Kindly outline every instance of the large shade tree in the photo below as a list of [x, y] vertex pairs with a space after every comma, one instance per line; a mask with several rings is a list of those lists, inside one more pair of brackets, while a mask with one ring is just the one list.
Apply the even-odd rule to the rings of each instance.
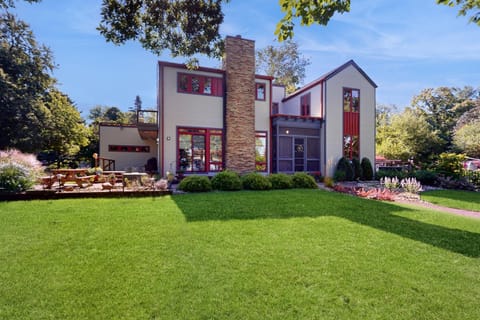
[[413, 159], [418, 162], [424, 162], [429, 160], [435, 154], [441, 153], [441, 142], [436, 133], [432, 128], [423, 114], [412, 108], [407, 108], [401, 113], [397, 113], [381, 114], [381, 118], [377, 118], [378, 127], [377, 125], [376, 144], [377, 154], [381, 155], [389, 159], [399, 159], [404, 160]]
[[38, 141], [42, 138], [43, 126], [47, 113], [44, 103], [44, 98], [55, 81], [50, 74], [54, 67], [51, 51], [46, 47], [37, 43], [28, 25], [22, 21], [18, 20], [13, 14], [3, 11], [0, 15], [0, 139], [0, 150], [11, 146], [26, 152], [34, 152], [39, 150], [44, 143]]
[[274, 82], [285, 86], [287, 93], [295, 91], [299, 84], [302, 84], [306, 75], [306, 68], [311, 62], [300, 53], [298, 44], [292, 40], [288, 40], [278, 45], [279, 46], [270, 45], [256, 52], [256, 67], [257, 73], [262, 73], [274, 77]]
[[430, 88], [422, 90], [419, 94], [414, 97], [412, 101], [412, 106], [422, 114], [423, 114], [430, 125], [437, 133], [439, 138], [442, 142], [442, 147], [445, 151], [451, 149], [454, 129], [459, 118], [464, 114], [475, 107], [479, 96], [479, 91], [469, 86], [462, 88], [448, 87]]
[[33, 34], [28, 25], [7, 11], [2, 11], [0, 17], [0, 149], [16, 148], [24, 152], [54, 151], [56, 156], [65, 156], [74, 154], [82, 146], [86, 144], [85, 128], [79, 112], [68, 97], [55, 88], [55, 80], [51, 74], [54, 68], [54, 64], [51, 52], [46, 46], [37, 43]]

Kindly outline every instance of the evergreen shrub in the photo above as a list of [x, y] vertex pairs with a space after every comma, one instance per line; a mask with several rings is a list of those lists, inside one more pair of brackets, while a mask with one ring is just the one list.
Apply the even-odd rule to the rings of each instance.
[[186, 192], [207, 192], [212, 190], [212, 186], [210, 181], [208, 177], [204, 176], [194, 175], [193, 175], [185, 177], [180, 183], [179, 182], [178, 189]]
[[368, 181], [373, 180], [374, 175], [373, 172], [373, 168], [369, 158], [365, 157], [361, 159], [362, 176], [361, 180]]
[[268, 178], [271, 183], [272, 187], [272, 189], [288, 189], [293, 188], [293, 184], [292, 177], [289, 175], [281, 173], [274, 173], [276, 174], [271, 174]]
[[268, 190], [272, 188], [272, 184], [267, 177], [262, 175], [258, 173], [249, 173], [241, 177], [243, 188], [247, 190]]
[[228, 191], [236, 191], [242, 189], [242, 182], [239, 175], [235, 172], [227, 170], [220, 172], [213, 177], [211, 182], [213, 190]]
[[292, 177], [293, 187], [296, 188], [317, 189], [318, 187], [317, 183], [313, 177], [306, 173], [300, 172], [296, 172]]

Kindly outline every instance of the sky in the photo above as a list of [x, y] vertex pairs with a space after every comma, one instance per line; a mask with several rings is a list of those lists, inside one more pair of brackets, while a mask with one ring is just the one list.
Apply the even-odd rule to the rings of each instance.
[[[310, 60], [304, 83], [310, 82], [352, 59], [364, 70], [377, 85], [377, 104], [396, 105], [400, 110], [409, 105], [413, 97], [426, 88], [471, 86], [480, 88], [480, 26], [468, 22], [468, 17], [457, 16], [458, 9], [436, 4], [434, 0], [352, 0], [350, 12], [342, 15], [336, 14], [327, 26], [301, 26], [297, 20], [294, 38], [302, 55]], [[52, 50], [57, 68], [52, 75], [57, 79], [60, 90], [70, 97], [86, 120], [90, 109], [97, 105], [114, 106], [126, 111], [134, 105], [135, 96], [140, 95], [143, 109], [156, 108], [157, 60], [184, 63], [186, 58], [172, 58], [167, 50], [159, 57], [145, 50], [136, 41], [118, 46], [107, 42], [96, 29], [100, 21], [101, 0], [43, 0], [33, 5], [19, 0], [12, 12], [29, 24], [38, 42], [47, 46]], [[283, 16], [277, 0], [230, 0], [223, 8], [225, 16], [221, 29], [222, 36], [230, 35], [255, 40], [256, 50], [276, 43], [274, 32], [277, 23]], [[220, 61], [198, 56], [201, 66], [219, 68]]]

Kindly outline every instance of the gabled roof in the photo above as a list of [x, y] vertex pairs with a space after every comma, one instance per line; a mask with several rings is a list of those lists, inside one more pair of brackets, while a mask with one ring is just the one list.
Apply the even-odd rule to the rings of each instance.
[[305, 91], [310, 89], [327, 80], [333, 77], [348, 67], [352, 66], [358, 70], [362, 75], [372, 86], [376, 88], [378, 87], [374, 81], [353, 61], [355, 60], [349, 60], [349, 61], [338, 67], [326, 73], [320, 77], [292, 93], [283, 99], [282, 101], [288, 100], [300, 94]]

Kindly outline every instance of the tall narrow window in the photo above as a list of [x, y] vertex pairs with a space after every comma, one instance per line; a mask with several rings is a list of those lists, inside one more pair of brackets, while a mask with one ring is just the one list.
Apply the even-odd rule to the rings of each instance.
[[310, 93], [309, 93], [300, 97], [300, 115], [303, 116], [310, 116]]
[[267, 171], [267, 133], [265, 132], [256, 132], [255, 143], [255, 150], [256, 154], [255, 157], [255, 161], [256, 171], [262, 172]]
[[358, 89], [344, 88], [343, 93], [343, 156], [350, 159], [355, 158], [359, 158], [360, 154], [360, 139], [359, 135], [360, 115], [360, 92]]
[[272, 103], [272, 115], [280, 114], [279, 113], [279, 104], [277, 103]]
[[256, 95], [255, 99], [258, 100], [264, 101], [266, 98], [265, 99], [266, 91], [266, 87], [264, 83], [256, 83]]

